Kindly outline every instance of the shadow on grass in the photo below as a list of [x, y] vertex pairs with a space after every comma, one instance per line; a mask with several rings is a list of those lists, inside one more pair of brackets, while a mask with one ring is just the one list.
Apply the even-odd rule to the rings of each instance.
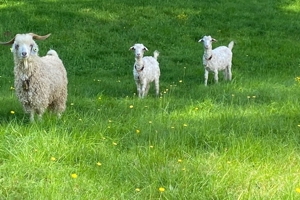
[[[281, 60], [283, 50], [289, 58], [296, 55], [295, 47], [291, 48], [284, 47], [282, 40], [273, 40], [275, 34], [286, 40], [288, 45], [300, 37], [295, 28], [299, 21], [298, 11], [284, 8], [289, 8], [288, 4], [292, 5], [292, 1], [280, 1], [275, 4], [271, 1], [251, 2], [233, 2], [198, 1], [178, 2], [179, 7], [175, 9], [168, 2], [158, 0], [153, 2], [137, 1], [93, 2], [94, 1], [76, 2], [70, 1], [48, 2], [14, 1], [0, 4], [2, 23], [0, 27], [2, 34], [1, 40], [11, 39], [15, 33], [24, 32], [35, 32], [41, 34], [52, 32], [52, 37], [40, 44], [41, 52], [46, 52], [49, 47], [56, 49], [63, 60], [67, 69], [69, 78], [69, 96], [76, 98], [86, 97], [95, 98], [99, 94], [114, 98], [130, 96], [136, 91], [132, 75], [133, 54], [127, 51], [132, 44], [140, 41], [149, 44], [152, 50], [155, 48], [162, 49], [161, 66], [161, 85], [166, 88], [184, 78], [188, 87], [181, 87], [175, 94], [174, 98], [178, 98], [188, 96], [192, 99], [203, 99], [213, 93], [199, 86], [203, 84], [202, 53], [202, 47], [196, 42], [203, 34], [211, 34], [220, 39], [218, 45], [225, 45], [232, 39], [236, 40], [236, 45], [234, 51], [234, 63], [233, 70], [234, 76], [264, 76], [275, 75], [281, 78], [282, 66], [294, 66], [296, 62], [292, 59]], [[12, 71], [12, 61], [7, 60], [8, 52], [4, 46], [0, 51], [3, 67], [0, 72]], [[269, 51], [262, 51], [252, 50], [261, 45], [267, 46], [273, 52], [270, 57]], [[283, 73], [296, 73], [292, 67], [286, 69]], [[183, 78], [182, 70], [183, 66], [189, 69]], [[104, 76], [102, 82], [96, 85], [92, 79], [101, 80]], [[292, 24], [286, 24], [289, 19], [293, 19]], [[208, 95], [200, 96], [206, 91]], [[236, 91], [237, 95], [244, 92]], [[121, 79], [122, 83], [116, 83]], [[189, 92], [193, 86], [193, 92]]]

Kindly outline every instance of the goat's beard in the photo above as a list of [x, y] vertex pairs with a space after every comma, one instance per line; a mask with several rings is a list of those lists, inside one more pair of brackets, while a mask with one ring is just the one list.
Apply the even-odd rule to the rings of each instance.
[[29, 68], [28, 63], [28, 59], [26, 57], [23, 61], [24, 69], [28, 69]]

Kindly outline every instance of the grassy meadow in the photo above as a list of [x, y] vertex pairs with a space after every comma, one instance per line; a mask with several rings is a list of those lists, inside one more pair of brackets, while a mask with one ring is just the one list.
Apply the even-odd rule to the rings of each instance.
[[[13, 59], [9, 46], [0, 46], [0, 199], [24, 199], [29, 200], [60, 199], [175, 199], [199, 200], [268, 199], [300, 199], [300, 56], [300, 0], [235, 1], [205, 0], [125, 0], [95, 1], [89, 0], [43, 0], [39, 1], [17, 0], [0, 0], [0, 41], [9, 41], [15, 34], [32, 32], [42, 35], [53, 33], [46, 41], [37, 41], [41, 57], [51, 48], [56, 50], [63, 61], [68, 73], [68, 96], [67, 109], [60, 120], [47, 112], [41, 122], [29, 123], [29, 116], [25, 114], [14, 92]], [[150, 50], [144, 55], [153, 55], [154, 49], [160, 51], [159, 61], [161, 70], [160, 87], [160, 98], [155, 97], [154, 84], [150, 89], [148, 98], [138, 99], [132, 73], [135, 56], [128, 49], [136, 43], [142, 43]], [[209, 75], [208, 87], [204, 86], [204, 70], [202, 65], [203, 45], [197, 41], [205, 35], [210, 35], [218, 40], [212, 47], [227, 45], [232, 39], [235, 43], [233, 50], [232, 82], [225, 82], [220, 72], [219, 84], [214, 84], [213, 75]]]

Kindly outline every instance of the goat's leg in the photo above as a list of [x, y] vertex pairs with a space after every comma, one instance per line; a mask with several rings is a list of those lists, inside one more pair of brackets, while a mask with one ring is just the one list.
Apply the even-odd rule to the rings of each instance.
[[218, 83], [218, 70], [215, 70], [214, 73], [214, 77], [215, 83]]
[[227, 68], [227, 76], [229, 81], [233, 80], [232, 79], [231, 65], [231, 63]]
[[144, 98], [145, 96], [146, 84], [143, 84], [141, 90], [141, 96], [139, 97]]
[[149, 87], [147, 90], [147, 86], [148, 88], [150, 83], [145, 79], [144, 79], [141, 84], [141, 88], [142, 98], [146, 97], [147, 95], [147, 91], [148, 93]]
[[45, 111], [45, 109], [38, 109], [36, 113], [37, 113], [38, 117], [38, 121], [42, 121], [42, 117]]
[[228, 80], [228, 68], [224, 68], [226, 69], [223, 71], [224, 76], [224, 80]]
[[146, 86], [145, 91], [145, 96], [147, 96], [150, 86], [150, 84], [149, 82]]
[[33, 109], [31, 110], [30, 111], [30, 122], [34, 122], [34, 117], [35, 113]]
[[156, 95], [158, 98], [159, 94], [159, 79], [155, 79], [155, 83]]
[[205, 69], [205, 75], [204, 73], [205, 83], [204, 81], [205, 86], [207, 86], [208, 74], [209, 73], [208, 70]]
[[141, 84], [137, 81], [136, 80], [137, 92], [139, 97], [141, 97], [141, 91], [142, 93], [141, 88]]

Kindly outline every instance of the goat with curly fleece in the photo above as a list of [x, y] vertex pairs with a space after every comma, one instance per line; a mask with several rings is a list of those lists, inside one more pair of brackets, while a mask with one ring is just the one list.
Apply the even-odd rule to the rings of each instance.
[[156, 49], [154, 52], [154, 56], [149, 56], [143, 57], [145, 51], [149, 51], [148, 50], [143, 44], [136, 44], [129, 49], [135, 51], [135, 61], [133, 71], [134, 79], [136, 83], [137, 89], [138, 94], [140, 98], [144, 98], [148, 93], [150, 87], [150, 83], [154, 81], [155, 82], [156, 96], [160, 95], [159, 94], [159, 83], [160, 71], [159, 64], [157, 60], [159, 53]]
[[46, 56], [42, 57], [38, 57], [38, 46], [34, 40], [44, 40], [50, 36], [50, 34], [42, 36], [32, 33], [26, 34], [17, 34], [14, 38], [7, 42], [1, 42], [0, 44], [7, 45], [12, 44], [12, 51], [14, 58], [14, 76], [15, 78], [14, 83], [17, 97], [23, 106], [25, 112], [30, 113], [30, 121], [34, 121], [35, 114], [37, 114], [40, 121], [47, 108], [55, 113], [60, 117], [62, 112], [64, 112], [66, 108], [67, 92], [67, 73], [62, 61], [58, 56], [57, 52], [53, 50], [48, 51]]
[[199, 40], [199, 42], [203, 42], [204, 49], [203, 62], [205, 73], [204, 78], [205, 76], [205, 86], [207, 86], [208, 75], [209, 71], [213, 72], [214, 74], [214, 79], [217, 84], [218, 82], [218, 71], [224, 70], [224, 76], [225, 80], [231, 80], [232, 78], [231, 68], [232, 66], [232, 49], [234, 45], [234, 43], [235, 42], [231, 41], [228, 46], [229, 47], [223, 46], [218, 47], [213, 50], [212, 49], [212, 42], [216, 42], [216, 40], [210, 36], [204, 36], [203, 38]]

